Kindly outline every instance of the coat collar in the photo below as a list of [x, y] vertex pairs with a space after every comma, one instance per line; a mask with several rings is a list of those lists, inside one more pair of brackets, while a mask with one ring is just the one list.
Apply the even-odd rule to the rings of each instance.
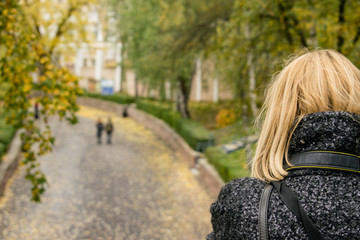
[[358, 115], [346, 112], [340, 112], [330, 111], [328, 112], [318, 112], [306, 115], [300, 122], [293, 134], [290, 141], [289, 150], [289, 158], [296, 154], [309, 151], [332, 151], [348, 153], [360, 156], [360, 116]]

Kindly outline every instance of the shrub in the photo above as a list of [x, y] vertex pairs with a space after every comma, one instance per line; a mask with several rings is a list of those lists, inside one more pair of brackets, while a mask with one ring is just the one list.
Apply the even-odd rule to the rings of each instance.
[[15, 131], [13, 127], [11, 126], [6, 126], [8, 127], [1, 126], [0, 129], [0, 142], [7, 146], [9, 145], [14, 135]]
[[178, 122], [178, 123], [175, 130], [179, 133], [190, 146], [194, 149], [199, 151], [200, 149], [200, 144], [204, 142], [210, 142], [212, 141], [210, 132], [199, 123], [193, 121], [188, 119], [183, 119], [181, 118]]
[[203, 142], [211, 142], [211, 133], [204, 127], [200, 123], [187, 119], [182, 118], [180, 114], [172, 110], [170, 103], [161, 103], [145, 99], [141, 99], [136, 101], [137, 108], [146, 112], [154, 116], [163, 120], [171, 127], [195, 150], [199, 150], [199, 144]]
[[209, 129], [216, 129], [216, 125], [215, 118], [219, 110], [220, 105], [218, 103], [210, 102], [189, 102], [189, 109], [191, 117], [193, 120], [199, 122], [204, 126]]
[[135, 102], [135, 98], [131, 96], [125, 95], [116, 94], [112, 95], [105, 95], [98, 93], [86, 93], [84, 96], [101, 99], [104, 100], [110, 101], [121, 104], [130, 104]]
[[216, 117], [222, 109], [226, 109], [234, 114], [234, 119], [232, 123], [243, 120], [243, 112], [241, 100], [224, 100], [216, 103], [212, 102], [189, 102], [189, 108], [192, 119], [199, 122], [207, 128], [211, 130], [219, 128], [219, 126], [217, 126]]
[[235, 123], [236, 119], [234, 110], [230, 109], [221, 109], [216, 116], [216, 126], [220, 128], [222, 128], [230, 125], [234, 123]]
[[15, 132], [15, 128], [12, 126], [7, 124], [4, 117], [2, 116], [0, 119], [0, 156], [1, 156], [6, 153], [6, 151], [8, 148], [14, 136]]
[[163, 115], [165, 114], [166, 116], [166, 112], [171, 112], [171, 104], [167, 103], [162, 103], [146, 99], [139, 99], [136, 101], [136, 105], [138, 109], [142, 110], [151, 114], [161, 119], [163, 119]]
[[227, 182], [233, 179], [241, 177], [246, 177], [250, 175], [250, 172], [248, 168], [247, 163], [245, 148], [228, 154], [224, 153], [220, 146], [210, 147], [205, 150], [205, 155], [210, 163], [215, 167], [222, 178], [226, 182]]
[[182, 118], [180, 114], [180, 113], [174, 111], [166, 110], [168, 111], [164, 111], [161, 115], [163, 120], [174, 129], [179, 129], [180, 121], [181, 123]]
[[5, 154], [6, 150], [6, 146], [2, 143], [0, 143], [0, 156], [3, 156]]

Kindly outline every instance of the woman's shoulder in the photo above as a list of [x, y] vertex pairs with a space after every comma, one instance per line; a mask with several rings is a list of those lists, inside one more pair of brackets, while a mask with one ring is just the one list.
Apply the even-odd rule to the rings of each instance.
[[240, 179], [235, 179], [229, 182], [222, 188], [218, 197], [217, 201], [213, 203], [210, 210], [212, 214], [212, 224], [215, 231], [208, 236], [208, 239], [257, 239], [257, 233], [252, 226], [257, 225], [258, 213], [258, 208], [262, 191], [266, 183], [258, 179], [252, 178], [238, 178]]
[[248, 177], [246, 178], [240, 178], [232, 180], [225, 185], [221, 190], [218, 197], [217, 201], [213, 205], [213, 207], [220, 207], [220, 208], [224, 207], [228, 209], [234, 208], [233, 210], [237, 209], [252, 208], [254, 207], [257, 208], [257, 202], [259, 202], [261, 194], [266, 184], [267, 183], [258, 179]]
[[242, 178], [234, 179], [228, 182], [221, 190], [220, 194], [227, 194], [239, 196], [239, 194], [247, 194], [247, 193], [251, 194], [259, 192], [261, 192], [264, 187], [267, 183], [256, 178], [248, 177], [245, 178]]

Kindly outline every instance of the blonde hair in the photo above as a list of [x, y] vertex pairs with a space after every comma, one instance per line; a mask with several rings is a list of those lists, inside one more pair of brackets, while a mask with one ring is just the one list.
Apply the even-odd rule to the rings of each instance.
[[313, 52], [309, 52], [292, 60], [287, 66], [274, 77], [272, 82], [266, 92], [266, 97], [264, 105], [259, 115], [258, 120], [265, 116], [255, 155], [252, 164], [252, 176], [267, 181], [280, 180], [284, 178], [287, 174], [283, 167], [283, 159], [289, 164], [287, 153], [290, 139], [296, 126], [300, 122], [304, 115], [315, 112], [330, 111], [342, 111], [360, 114], [360, 70], [343, 55], [333, 50], [318, 50]]

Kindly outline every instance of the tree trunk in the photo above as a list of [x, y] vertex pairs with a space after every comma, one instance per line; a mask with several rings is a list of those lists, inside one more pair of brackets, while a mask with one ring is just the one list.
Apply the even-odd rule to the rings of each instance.
[[310, 45], [312, 45], [315, 49], [319, 47], [318, 38], [317, 40], [316, 24], [317, 26], [316, 20], [314, 20], [313, 25], [310, 29], [309, 36]]
[[192, 70], [191, 74], [189, 74], [188, 78], [181, 75], [176, 76], [176, 108], [183, 118], [187, 118], [189, 119], [191, 118], [189, 108], [188, 110], [188, 105], [192, 83], [194, 76], [196, 72], [196, 61], [194, 61], [192, 65]]
[[342, 52], [342, 48], [344, 44], [344, 36], [343, 38], [344, 31], [345, 15], [345, 6], [346, 0], [340, 0], [339, 3], [339, 15], [338, 22], [340, 25], [340, 29], [338, 33], [337, 42], [337, 49], [341, 54]]
[[[256, 86], [255, 69], [254, 60], [253, 62], [254, 55], [252, 46], [250, 46], [247, 56], [247, 62], [249, 73], [248, 71], [249, 77], [249, 98], [251, 111], [254, 118], [256, 118], [258, 110], [256, 103], [256, 95], [255, 90]], [[251, 41], [249, 25], [246, 25], [245, 30], [245, 34], [248, 41]]]
[[138, 82], [136, 76], [135, 77], [134, 81], [135, 85], [134, 83], [135, 87], [135, 97], [137, 100], [138, 96]]
[[114, 92], [121, 92], [122, 80], [122, 60], [123, 62], [122, 55], [122, 49], [123, 47], [121, 42], [120, 42], [116, 44], [116, 60], [115, 77]]
[[165, 80], [165, 98], [166, 100], [170, 100], [172, 98], [171, 94], [172, 96], [171, 91], [171, 82], [167, 80], [166, 82]]
[[201, 101], [202, 83], [202, 63], [201, 58], [198, 58], [196, 61], [196, 95], [195, 100], [197, 101]]
[[255, 91], [256, 85], [255, 70], [255, 66], [253, 60], [253, 53], [251, 49], [248, 55], [249, 73], [249, 96], [251, 111], [254, 118], [256, 118], [258, 112], [258, 108], [256, 104], [256, 101], [257, 97]]
[[126, 38], [121, 38], [122, 47], [121, 50], [121, 60], [122, 58], [121, 65], [121, 75], [122, 83], [120, 87], [121, 88], [120, 92], [127, 92], [126, 86], [127, 78], [126, 73], [127, 69], [125, 63], [124, 65], [125, 55], [125, 50], [127, 47], [127, 43]]
[[183, 118], [190, 118], [190, 113], [188, 109], [188, 104], [189, 96], [188, 92], [190, 91], [187, 88], [186, 80], [184, 77], [178, 76], [177, 79], [177, 96], [176, 107], [177, 109], [180, 113]]
[[213, 102], [217, 103], [219, 99], [219, 82], [218, 78], [214, 78], [213, 81]]

